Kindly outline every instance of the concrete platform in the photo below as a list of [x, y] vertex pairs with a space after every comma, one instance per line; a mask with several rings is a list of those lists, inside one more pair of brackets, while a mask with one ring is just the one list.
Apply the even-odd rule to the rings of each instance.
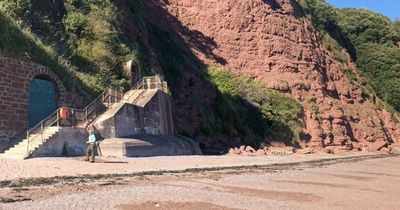
[[141, 135], [136, 135], [126, 138], [112, 138], [104, 140], [100, 144], [100, 149], [103, 156], [114, 157], [139, 157], [162, 156], [189, 155], [202, 155], [198, 142], [189, 139], [168, 135], [153, 135], [139, 134]]
[[59, 132], [55, 135], [49, 140], [38, 148], [38, 149], [34, 151], [31, 157], [35, 158], [40, 157], [54, 157], [71, 156], [69, 157], [77, 156], [81, 156], [85, 155], [86, 148], [87, 134], [84, 128], [80, 128], [60, 127]]

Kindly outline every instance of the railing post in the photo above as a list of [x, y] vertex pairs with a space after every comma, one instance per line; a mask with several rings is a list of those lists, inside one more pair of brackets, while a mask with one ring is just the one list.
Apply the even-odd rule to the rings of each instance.
[[111, 98], [113, 94], [113, 90], [111, 90], [109, 95], [108, 96], [108, 106], [110, 106], [112, 100], [111, 99]]
[[56, 118], [57, 122], [57, 127], [59, 127], [59, 110], [57, 110], [57, 120]]
[[43, 143], [43, 121], [41, 124], [41, 139]]
[[71, 120], [72, 124], [71, 122], [73, 129], [75, 127], [76, 123], [76, 117], [74, 109], [70, 109], [71, 117], [70, 115]]
[[27, 156], [29, 153], [29, 131], [27, 131]]
[[88, 121], [88, 115], [87, 117], [88, 113], [88, 109], [85, 109], [85, 121], [87, 125]]

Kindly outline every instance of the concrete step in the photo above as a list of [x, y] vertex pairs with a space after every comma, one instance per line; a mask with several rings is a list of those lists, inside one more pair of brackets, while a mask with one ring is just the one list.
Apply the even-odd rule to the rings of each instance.
[[[28, 142], [27, 144], [27, 140], [26, 139], [22, 141], [18, 144], [14, 146], [7, 150], [15, 149], [13, 148], [25, 147], [26, 149]], [[40, 137], [41, 138], [37, 137], [39, 138], [35, 139], [29, 143], [31, 145], [36, 143], [36, 142], [40, 143], [38, 142], [42, 143], [42, 138]], [[50, 139], [55, 135], [53, 134], [51, 135], [47, 135], [43, 136], [43, 141], [45, 142], [49, 139]]]
[[[15, 146], [14, 147], [7, 150], [4, 152], [6, 153], [10, 151], [27, 150], [28, 145], [26, 144], [27, 143], [23, 144]], [[29, 149], [33, 148], [37, 148], [48, 140], [52, 138], [50, 138], [48, 139], [44, 142], [40, 141], [38, 142], [34, 141], [36, 142], [31, 142], [29, 145]]]
[[[25, 150], [26, 152], [27, 146], [28, 145], [22, 145], [24, 146], [15, 147], [5, 151], [5, 152], [17, 150]], [[44, 143], [39, 142], [41, 143], [33, 143], [29, 145], [29, 148], [34, 148], [38, 146], [38, 145], [42, 145]]]
[[25, 159], [26, 155], [27, 154], [23, 155], [10, 155], [0, 154], [0, 158], [14, 159], [18, 159], [21, 160]]
[[[0, 157], [4, 158], [19, 159], [25, 159], [27, 155], [39, 148], [41, 145], [50, 140], [59, 132], [59, 127], [49, 127], [41, 134], [37, 136], [35, 135], [30, 135], [29, 141], [29, 153], [27, 150], [28, 144], [28, 140], [26, 139], [23, 140], [19, 143], [13, 147], [5, 151], [4, 153], [0, 154]], [[33, 137], [36, 136], [35, 138]]]

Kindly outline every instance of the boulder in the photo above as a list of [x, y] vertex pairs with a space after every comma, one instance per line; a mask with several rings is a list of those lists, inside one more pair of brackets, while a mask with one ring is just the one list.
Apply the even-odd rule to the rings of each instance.
[[264, 149], [260, 149], [256, 151], [256, 155], [260, 156], [264, 156], [267, 155], [266, 151]]
[[311, 154], [315, 152], [314, 148], [310, 147], [308, 147], [303, 149], [297, 150], [298, 155], [299, 154]]
[[379, 151], [390, 154], [392, 153], [391, 150], [391, 148], [386, 147], [382, 147]]
[[230, 148], [228, 154], [231, 155], [240, 155], [240, 150], [236, 147], [234, 148]]
[[327, 148], [319, 148], [315, 150], [315, 153], [326, 154], [332, 154], [333, 152], [331, 149]]
[[254, 153], [257, 151], [255, 149], [250, 146], [246, 146], [245, 151], [245, 152], [250, 153]]
[[273, 147], [285, 147], [286, 146], [283, 142], [279, 141], [270, 141], [269, 144]]
[[379, 142], [375, 142], [369, 145], [368, 146], [368, 151], [371, 152], [379, 151], [382, 148], [387, 146], [387, 142], [383, 141], [377, 141]]
[[246, 146], [242, 145], [242, 147], [241, 145], [239, 149], [241, 152], [245, 152]]

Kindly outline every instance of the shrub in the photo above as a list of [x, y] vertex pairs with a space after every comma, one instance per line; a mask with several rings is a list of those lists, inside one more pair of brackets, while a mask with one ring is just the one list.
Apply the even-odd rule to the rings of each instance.
[[227, 71], [213, 67], [209, 67], [207, 72], [212, 83], [217, 87], [221, 94], [217, 100], [216, 105], [216, 114], [221, 118], [223, 130], [227, 135], [236, 135], [238, 134], [246, 139], [248, 134], [257, 134], [260, 138], [255, 138], [261, 142], [254, 142], [248, 142], [256, 147], [263, 142], [260, 141], [266, 137], [270, 137], [282, 140], [289, 144], [296, 145], [300, 137], [300, 132], [302, 131], [303, 125], [299, 117], [302, 113], [302, 108], [301, 104], [290, 96], [279, 92], [268, 89], [263, 83], [255, 81], [247, 76], [237, 76]]
[[76, 12], [71, 12], [63, 19], [63, 23], [66, 28], [67, 31], [76, 35], [79, 37], [84, 29], [87, 27], [87, 23], [88, 23], [86, 18], [82, 13]]
[[10, 15], [15, 18], [20, 20], [22, 19], [26, 19], [31, 12], [31, 8], [32, 6], [30, 0], [3, 0], [1, 1], [0, 2], [0, 7], [2, 11], [6, 12], [6, 14]]

